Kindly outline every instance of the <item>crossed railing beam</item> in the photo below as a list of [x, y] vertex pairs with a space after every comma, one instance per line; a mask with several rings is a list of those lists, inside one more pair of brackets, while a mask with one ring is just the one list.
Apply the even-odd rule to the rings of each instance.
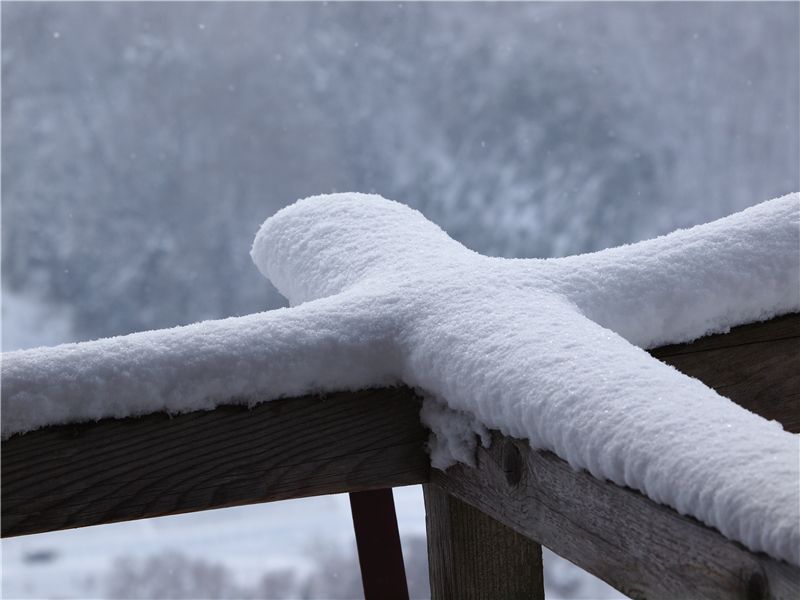
[[[494, 432], [491, 448], [478, 450], [477, 467], [457, 466], [445, 472], [430, 469], [424, 446], [428, 433], [419, 421], [420, 399], [408, 387], [340, 393], [267, 402], [250, 409], [233, 405], [172, 417], [163, 414], [54, 427], [12, 437], [2, 443], [2, 537], [324, 494], [368, 491], [424, 483], [433, 598], [542, 598], [541, 543], [634, 598], [800, 598], [800, 569], [746, 549], [696, 521], [633, 491], [573, 470], [560, 458]], [[796, 433], [800, 431], [800, 315], [790, 315], [686, 344], [652, 350], [654, 356], [701, 380], [738, 403]]]

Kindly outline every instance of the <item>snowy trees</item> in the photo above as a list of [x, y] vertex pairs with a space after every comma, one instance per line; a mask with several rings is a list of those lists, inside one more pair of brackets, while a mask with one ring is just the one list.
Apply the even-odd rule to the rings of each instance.
[[551, 256], [596, 249], [643, 238], [718, 217], [798, 187], [798, 7], [794, 5], [396, 5], [82, 5], [3, 5], [3, 282], [7, 290], [42, 295], [46, 301], [72, 306], [77, 337], [82, 339], [250, 312], [282, 302], [255, 273], [247, 256], [249, 235], [268, 212], [307, 194], [349, 189], [378, 192], [410, 203], [477, 251], [510, 256]]
[[[249, 586], [238, 583], [233, 573], [223, 565], [173, 552], [164, 553], [141, 559], [118, 557], [103, 577], [104, 594], [106, 598], [126, 600], [132, 598], [176, 600], [183, 598], [194, 600], [218, 598], [222, 599], [237, 598], [244, 600], [268, 599], [275, 600], [295, 598], [332, 600], [337, 599], [351, 600], [364, 597], [355, 548], [349, 547], [343, 548], [323, 544], [310, 551], [310, 567], [300, 572], [293, 568], [268, 568], [255, 584]], [[406, 568], [411, 599], [430, 598], [425, 536], [414, 535], [404, 539]], [[556, 591], [575, 583], [559, 573], [555, 573]]]

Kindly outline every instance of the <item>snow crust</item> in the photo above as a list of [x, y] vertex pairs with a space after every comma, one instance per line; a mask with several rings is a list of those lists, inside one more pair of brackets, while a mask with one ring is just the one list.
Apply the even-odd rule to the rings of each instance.
[[259, 269], [289, 300], [293, 308], [116, 338], [3, 354], [2, 433], [4, 437], [50, 424], [169, 411], [207, 410], [223, 402], [253, 403], [284, 396], [405, 383], [420, 389], [437, 402], [426, 402], [422, 417], [438, 435], [431, 443], [433, 465], [443, 468], [457, 460], [469, 462], [476, 435], [491, 427], [556, 453], [575, 468], [635, 489], [709, 525], [750, 548], [800, 565], [800, 438], [743, 409], [697, 381], [650, 357], [642, 348], [689, 340], [738, 325], [800, 310], [800, 194], [787, 195], [714, 222], [641, 243], [579, 256], [548, 260], [488, 258], [466, 249], [413, 209], [374, 195], [339, 194], [308, 198], [278, 212], [261, 226], [250, 253]]

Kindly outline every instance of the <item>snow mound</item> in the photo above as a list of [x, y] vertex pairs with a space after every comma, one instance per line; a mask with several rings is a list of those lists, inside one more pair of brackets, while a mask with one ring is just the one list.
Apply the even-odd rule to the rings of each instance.
[[232, 401], [253, 402], [285, 396], [405, 383], [447, 404], [453, 419], [438, 405], [427, 404], [422, 416], [440, 436], [431, 445], [433, 465], [445, 467], [458, 459], [468, 462], [475, 435], [490, 427], [555, 453], [576, 468], [640, 491], [652, 499], [698, 519], [750, 548], [800, 565], [800, 438], [741, 408], [699, 382], [649, 356], [642, 348], [689, 340], [738, 325], [800, 310], [800, 195], [794, 194], [766, 202], [724, 219], [637, 244], [580, 256], [542, 260], [488, 258], [466, 249], [413, 209], [377, 196], [340, 194], [304, 199], [268, 218], [257, 234], [251, 254], [258, 267], [290, 301], [294, 308], [93, 342], [15, 352], [3, 356], [3, 436], [51, 424], [165, 411], [190, 411]]

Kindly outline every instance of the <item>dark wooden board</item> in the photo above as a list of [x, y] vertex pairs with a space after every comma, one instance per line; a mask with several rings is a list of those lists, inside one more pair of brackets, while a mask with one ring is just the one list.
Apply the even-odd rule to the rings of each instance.
[[428, 435], [418, 420], [420, 401], [407, 387], [266, 402], [253, 408], [230, 406], [172, 417], [160, 413], [145, 417], [50, 428], [10, 438], [2, 443], [2, 536], [9, 536], [306, 496], [416, 484], [428, 479], [429, 461], [423, 447]]
[[663, 346], [650, 351], [660, 357], [691, 352], [698, 352], [762, 342], [771, 342], [783, 339], [800, 339], [800, 314], [793, 313], [773, 318], [765, 321], [743, 325], [731, 328], [729, 332], [707, 336], [688, 343]]
[[355, 492], [351, 492], [349, 496], [365, 600], [409, 600], [409, 594], [392, 490], [386, 488]]
[[783, 598], [795, 600], [800, 597], [800, 569], [762, 555], [754, 554], [693, 519], [686, 517], [631, 490], [595, 478], [586, 472], [576, 472], [553, 454], [532, 450], [525, 441], [515, 440], [494, 433], [491, 448], [478, 450], [476, 469], [460, 465], [443, 472], [436, 470], [431, 471], [431, 483], [529, 538], [535, 540], [634, 598], [663, 599], [688, 598], [749, 599]]
[[733, 328], [729, 333], [706, 337], [689, 344], [673, 345], [651, 350], [651, 354], [686, 374], [699, 379], [736, 403], [768, 419], [779, 421], [787, 431], [800, 434], [800, 315], [792, 314], [765, 322]]
[[432, 600], [493, 600], [499, 598], [507, 600], [544, 600], [541, 545], [500, 523], [483, 512], [447, 493], [434, 484], [425, 484], [423, 488], [425, 500], [429, 566]]

